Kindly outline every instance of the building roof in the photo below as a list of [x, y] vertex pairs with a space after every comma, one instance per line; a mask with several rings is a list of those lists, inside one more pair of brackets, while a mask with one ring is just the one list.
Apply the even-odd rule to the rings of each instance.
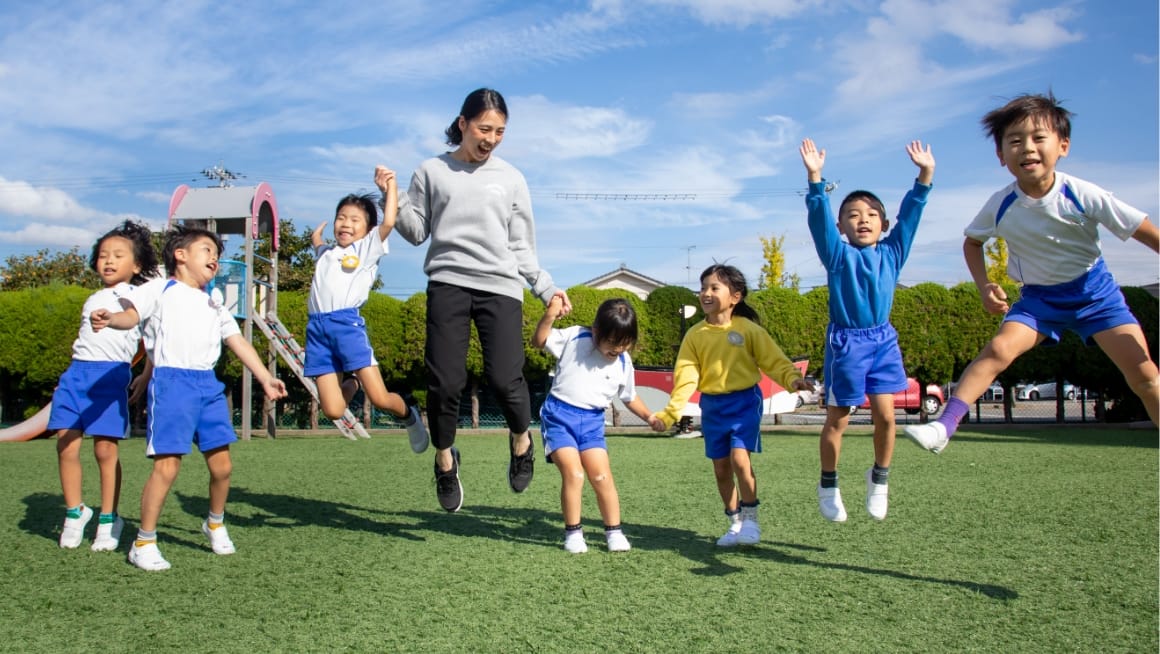
[[668, 285], [664, 282], [650, 277], [632, 270], [623, 264], [619, 268], [582, 283], [581, 285], [597, 288], [610, 282], [616, 279], [630, 279], [644, 286], [662, 287]]

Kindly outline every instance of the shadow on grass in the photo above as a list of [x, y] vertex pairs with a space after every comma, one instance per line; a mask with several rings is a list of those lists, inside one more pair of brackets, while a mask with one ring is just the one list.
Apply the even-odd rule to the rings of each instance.
[[[242, 527], [288, 528], [308, 526], [357, 531], [423, 542], [429, 533], [521, 543], [555, 549], [561, 546], [560, 513], [538, 509], [467, 505], [456, 514], [437, 511], [413, 511], [392, 512], [323, 500], [256, 492], [235, 486], [230, 493], [230, 505], [244, 504], [254, 508], [252, 515], [231, 511], [230, 523]], [[801, 565], [963, 588], [999, 600], [1014, 600], [1019, 594], [1005, 587], [964, 580], [945, 579], [865, 566], [811, 560], [807, 554], [826, 552], [825, 548], [798, 543], [766, 541], [759, 546], [728, 549], [718, 548], [713, 539], [686, 529], [642, 524], [626, 524], [625, 530], [636, 550], [675, 552], [698, 566], [690, 570], [692, 575], [721, 576], [745, 571], [728, 561], [739, 557], [760, 559], [782, 564]], [[204, 516], [209, 506], [205, 497], [178, 493], [176, 497], [184, 513]], [[603, 527], [599, 521], [589, 520], [584, 523], [588, 534], [599, 534]], [[47, 495], [36, 500], [40, 504], [60, 504], [57, 498]], [[179, 540], [181, 544], [202, 549], [204, 543]], [[50, 528], [44, 536], [52, 537]]]
[[18, 524], [19, 528], [25, 532], [54, 542], [58, 542], [64, 515], [64, 503], [62, 495], [47, 493], [34, 493], [24, 497], [22, 500], [26, 507], [25, 514]]

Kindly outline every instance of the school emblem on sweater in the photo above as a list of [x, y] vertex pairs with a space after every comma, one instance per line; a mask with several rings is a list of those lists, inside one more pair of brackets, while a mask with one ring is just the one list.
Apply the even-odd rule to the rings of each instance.
[[358, 256], [354, 254], [348, 254], [341, 259], [341, 266], [343, 270], [348, 271], [356, 269], [359, 265], [360, 260]]
[[739, 332], [735, 331], [730, 331], [727, 335], [727, 339], [730, 344], [736, 346], [742, 346], [744, 343], [744, 338]]

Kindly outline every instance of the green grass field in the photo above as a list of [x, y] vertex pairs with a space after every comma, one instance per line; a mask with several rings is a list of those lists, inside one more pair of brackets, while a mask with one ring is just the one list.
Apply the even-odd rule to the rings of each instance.
[[[465, 505], [459, 514], [445, 514], [435, 502], [430, 453], [414, 456], [400, 432], [353, 443], [339, 438], [284, 438], [240, 443], [233, 448], [235, 471], [227, 521], [239, 553], [223, 558], [211, 553], [198, 529], [206, 511], [206, 471], [200, 456], [189, 457], [161, 517], [160, 546], [174, 568], [164, 573], [142, 573], [124, 560], [148, 466], [140, 437], [123, 444], [124, 485], [122, 513], [131, 523], [118, 553], [89, 552], [91, 531], [78, 551], [56, 547], [63, 510], [52, 441], [0, 444], [0, 543], [2, 651], [26, 652], [117, 651], [248, 652], [307, 651], [396, 652], [936, 652], [1156, 652], [1158, 648], [1158, 456], [1155, 430], [1042, 427], [962, 432], [942, 456], [929, 455], [900, 438], [892, 467], [890, 515], [878, 524], [865, 513], [863, 472], [872, 460], [868, 431], [854, 431], [847, 437], [840, 472], [850, 521], [840, 526], [823, 521], [816, 509], [817, 431], [770, 431], [756, 460], [764, 541], [758, 547], [723, 551], [713, 544], [725, 525], [702, 441], [627, 435], [608, 439], [632, 552], [613, 555], [605, 552], [594, 497], [586, 490], [584, 512], [590, 552], [572, 556], [561, 550], [557, 471], [540, 460], [531, 489], [517, 496], [506, 488], [506, 438], [501, 434], [460, 436]], [[86, 443], [86, 502], [98, 500], [95, 464]]]

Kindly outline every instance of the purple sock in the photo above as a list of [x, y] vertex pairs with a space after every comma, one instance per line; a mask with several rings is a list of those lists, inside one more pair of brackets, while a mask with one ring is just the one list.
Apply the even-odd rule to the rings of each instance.
[[948, 402], [943, 413], [936, 421], [940, 423], [945, 427], [948, 439], [954, 434], [958, 425], [962, 419], [969, 411], [970, 406], [958, 398], [952, 396]]

